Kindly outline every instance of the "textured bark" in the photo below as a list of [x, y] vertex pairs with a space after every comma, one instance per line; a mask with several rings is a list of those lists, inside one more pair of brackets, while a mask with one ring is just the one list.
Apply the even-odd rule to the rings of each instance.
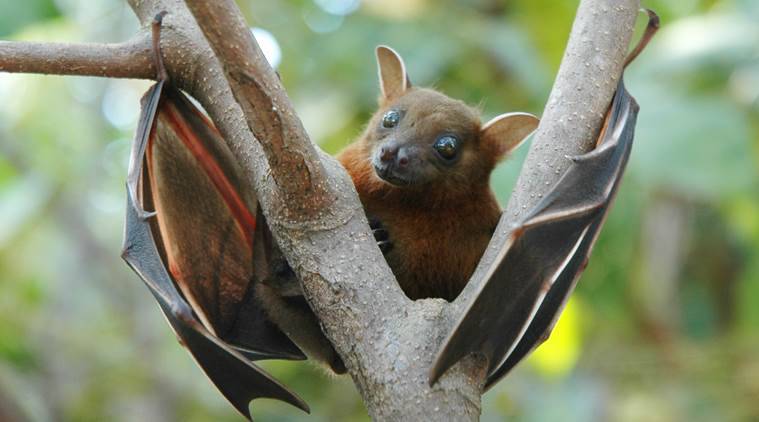
[[315, 145], [310, 141], [286, 94], [278, 76], [268, 64], [235, 3], [231, 0], [214, 2], [187, 0], [187, 4], [214, 52], [221, 62], [225, 77], [228, 82], [236, 101], [242, 108], [248, 128], [262, 145], [274, 180], [285, 203], [289, 214], [294, 220], [309, 219], [328, 209], [326, 205], [334, 198], [331, 194], [320, 158], [316, 153]]
[[[471, 285], [453, 306], [442, 300], [409, 301], [402, 293], [372, 237], [356, 193], [344, 169], [310, 142], [278, 79], [263, 58], [235, 4], [230, 0], [211, 2], [187, 0], [193, 15], [180, 0], [128, 0], [144, 27], [163, 9], [170, 13], [165, 17], [161, 45], [166, 66], [173, 83], [198, 99], [210, 115], [244, 169], [246, 185], [255, 190], [278, 243], [302, 281], [307, 298], [344, 361], [372, 417], [377, 420], [478, 420], [486, 363], [475, 357], [467, 358], [447, 372], [434, 387], [428, 387], [427, 374], [437, 350], [457, 319], [463, 299], [472, 293]], [[496, 235], [502, 237], [521, 212], [535, 204], [568, 166], [565, 156], [585, 152], [592, 146], [619, 77], [638, 7], [638, 0], [582, 0], [562, 65], [520, 179]], [[0, 43], [0, 70], [121, 77], [146, 77], [154, 72], [143, 37], [131, 43], [95, 48], [80, 67], [56, 65], [80, 59], [77, 47], [40, 49], [38, 54], [17, 43]], [[132, 67], [123, 66], [124, 72], [97, 70], [130, 55], [138, 58]], [[493, 259], [487, 252], [483, 262]]]
[[0, 72], [35, 73], [63, 75], [81, 75], [122, 78], [151, 79], [155, 77], [150, 39], [147, 33], [141, 33], [132, 40], [117, 44], [84, 44], [0, 41]]

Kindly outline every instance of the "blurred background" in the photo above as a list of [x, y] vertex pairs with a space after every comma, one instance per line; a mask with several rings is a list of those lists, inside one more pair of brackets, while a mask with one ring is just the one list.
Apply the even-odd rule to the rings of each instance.
[[[627, 86], [641, 105], [636, 141], [625, 180], [589, 265], [551, 340], [484, 397], [482, 420], [649, 421], [759, 421], [759, 24], [759, 2], [752, 0], [643, 1], [662, 16], [662, 31], [626, 74]], [[167, 421], [240, 420], [176, 341], [146, 288], [120, 259], [128, 153], [147, 81], [7, 74], [0, 74], [0, 419]], [[359, 134], [378, 97], [373, 47], [381, 42], [394, 47], [405, 57], [413, 83], [431, 86], [483, 108], [485, 118], [516, 109], [541, 114], [559, 63], [578, 1], [520, 0], [239, 0], [270, 60], [275, 64], [312, 138], [332, 154]], [[0, 0], [0, 39], [60, 41], [118, 41], [131, 37], [139, 24], [123, 0]], [[263, 365], [302, 396], [314, 409], [311, 418], [284, 404], [262, 400], [253, 405], [254, 416], [265, 421], [367, 421], [366, 412], [349, 378], [333, 378], [310, 363], [268, 362]], [[491, 180], [505, 205], [525, 153], [526, 148], [497, 169]]]

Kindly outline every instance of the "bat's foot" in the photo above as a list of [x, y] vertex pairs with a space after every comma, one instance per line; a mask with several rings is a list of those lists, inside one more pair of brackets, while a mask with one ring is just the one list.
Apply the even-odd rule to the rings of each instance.
[[389, 237], [389, 233], [384, 227], [379, 219], [370, 216], [369, 220], [369, 224], [375, 239], [380, 250], [385, 254], [393, 249], [393, 244]]
[[272, 266], [272, 272], [275, 277], [279, 279], [291, 279], [296, 277], [294, 271], [287, 261], [283, 259], [273, 261]]
[[348, 371], [343, 361], [339, 355], [334, 351], [334, 356], [332, 361], [329, 364], [330, 367], [335, 374], [340, 375], [344, 374]]
[[156, 216], [158, 214], [154, 211], [147, 211], [137, 206], [136, 209], [137, 214], [140, 219], [144, 221]]

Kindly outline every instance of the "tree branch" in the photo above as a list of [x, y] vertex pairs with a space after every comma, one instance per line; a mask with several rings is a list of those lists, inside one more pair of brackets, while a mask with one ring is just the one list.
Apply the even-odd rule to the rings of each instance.
[[155, 79], [155, 74], [151, 52], [150, 37], [144, 32], [127, 42], [115, 44], [104, 44], [94, 43], [84, 44], [0, 41], [0, 72], [36, 73], [47, 74], [92, 76], [118, 78]]
[[288, 210], [297, 206], [288, 216], [297, 220], [320, 214], [333, 197], [329, 191], [322, 163], [291, 104], [278, 77], [263, 55], [241, 13], [233, 1], [208, 2], [188, 0], [186, 3], [222, 65], [226, 79], [237, 102], [242, 108], [249, 129], [262, 144], [275, 182], [284, 198]]

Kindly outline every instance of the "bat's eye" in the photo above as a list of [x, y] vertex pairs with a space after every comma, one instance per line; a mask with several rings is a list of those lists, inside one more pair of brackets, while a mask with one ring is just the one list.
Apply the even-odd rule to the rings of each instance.
[[390, 110], [383, 115], [382, 122], [382, 126], [385, 128], [392, 128], [396, 126], [399, 122], [401, 117], [399, 112], [395, 110]]
[[442, 158], [446, 160], [453, 160], [456, 156], [458, 151], [459, 143], [458, 139], [454, 136], [450, 135], [443, 135], [434, 142], [433, 147]]

